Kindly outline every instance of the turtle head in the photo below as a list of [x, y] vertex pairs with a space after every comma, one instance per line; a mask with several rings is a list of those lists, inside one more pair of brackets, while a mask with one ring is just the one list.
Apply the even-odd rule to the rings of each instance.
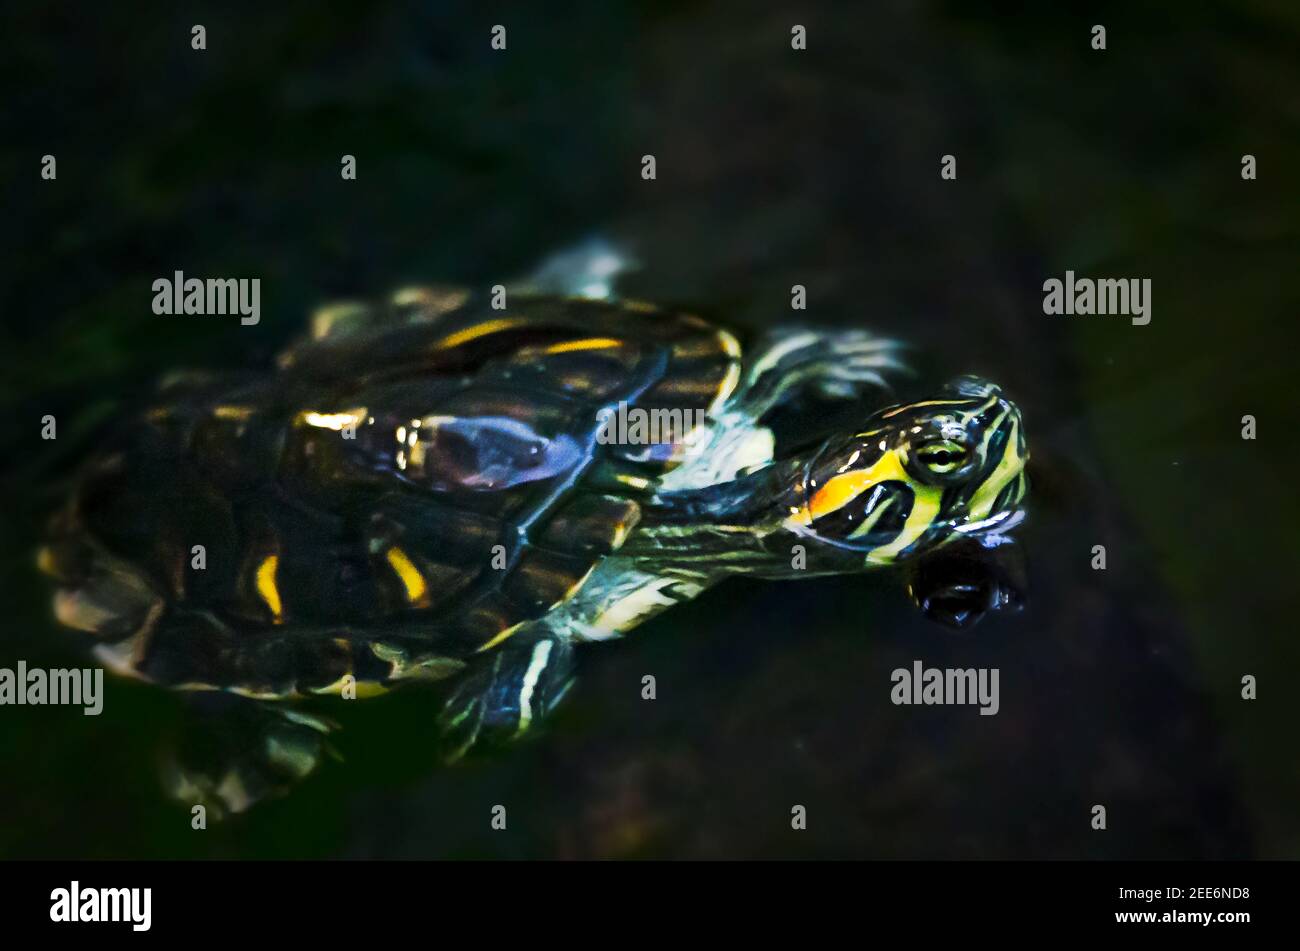
[[871, 416], [856, 433], [827, 440], [804, 467], [796, 502], [784, 524], [793, 531], [863, 560], [868, 565], [886, 565], [913, 558], [953, 540], [1003, 532], [1019, 520], [1018, 504], [1027, 490], [1023, 468], [1027, 457], [1021, 414], [995, 384], [967, 375], [950, 382], [928, 400], [888, 407]]

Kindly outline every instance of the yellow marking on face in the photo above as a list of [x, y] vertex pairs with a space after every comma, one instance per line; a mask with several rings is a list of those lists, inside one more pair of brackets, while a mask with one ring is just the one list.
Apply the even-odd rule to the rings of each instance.
[[886, 510], [890, 508], [895, 500], [895, 496], [891, 496], [879, 504], [875, 508], [860, 525], [851, 532], [848, 537], [853, 540], [867, 535], [875, 526]]
[[408, 602], [415, 607], [426, 607], [429, 602], [427, 581], [403, 550], [397, 547], [390, 547], [386, 553], [386, 559], [403, 584]]
[[[987, 517], [1000, 492], [1010, 481], [1018, 476], [1023, 468], [1024, 461], [1019, 454], [1018, 445], [1018, 421], [1014, 421], [1001, 458], [991, 474], [980, 486], [972, 497], [969, 509], [971, 519], [977, 521]], [[990, 432], [997, 427], [990, 427]]]
[[528, 320], [524, 318], [502, 318], [484, 322], [449, 335], [433, 344], [433, 349], [451, 349], [476, 339], [509, 329], [527, 324]]
[[640, 313], [654, 313], [658, 311], [658, 307], [652, 303], [646, 301], [634, 299], [627, 299], [622, 302], [624, 309]]
[[[869, 552], [866, 556], [867, 564], [887, 564], [893, 561], [897, 554], [920, 537], [939, 513], [943, 492], [942, 486], [929, 486], [916, 482], [905, 470], [899, 450], [889, 450], [869, 467], [836, 475], [817, 491], [808, 504], [788, 521], [806, 526], [823, 516], [837, 510], [877, 484], [889, 481], [898, 481], [907, 484], [913, 491], [913, 504], [901, 531], [892, 541]], [[889, 504], [890, 500], [877, 508], [869, 519], [849, 537], [855, 537], [870, 531]]]
[[896, 449], [883, 453], [877, 461], [865, 469], [854, 470], [835, 475], [816, 492], [797, 517], [806, 526], [816, 519], [839, 509], [876, 484], [887, 481], [900, 481], [911, 485], [913, 481], [904, 468]]
[[543, 349], [542, 354], [555, 354], [600, 349], [605, 349], [622, 346], [623, 342], [613, 338], [587, 338], [549, 346]]
[[341, 431], [348, 427], [355, 427], [368, 415], [365, 407], [338, 413], [329, 413], [305, 412], [299, 415], [299, 421], [313, 427]]
[[887, 544], [871, 551], [866, 558], [867, 564], [889, 564], [894, 560], [898, 553], [916, 541], [929, 527], [939, 512], [943, 492], [942, 487], [913, 484], [914, 499], [912, 508], [899, 535]]
[[278, 624], [282, 622], [282, 603], [277, 584], [278, 555], [273, 554], [266, 557], [260, 564], [256, 570], [255, 579], [257, 592], [273, 615], [273, 623]]

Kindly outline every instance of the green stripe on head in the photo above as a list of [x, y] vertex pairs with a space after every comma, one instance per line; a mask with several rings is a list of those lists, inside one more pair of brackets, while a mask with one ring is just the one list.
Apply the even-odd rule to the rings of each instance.
[[833, 546], [862, 553], [866, 565], [884, 565], [908, 558], [965, 534], [993, 530], [1013, 513], [1026, 488], [1023, 471], [1027, 456], [1020, 412], [995, 385], [974, 377], [964, 377], [952, 382], [933, 398], [885, 409], [871, 417], [854, 436], [829, 441], [808, 464], [798, 505], [786, 520], [787, 527], [802, 535], [810, 535]]

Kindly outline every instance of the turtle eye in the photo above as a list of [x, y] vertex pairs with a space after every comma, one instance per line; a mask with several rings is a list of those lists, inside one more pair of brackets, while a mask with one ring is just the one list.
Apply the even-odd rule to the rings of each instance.
[[927, 443], [916, 450], [916, 458], [928, 471], [936, 475], [951, 474], [964, 466], [970, 458], [970, 450], [968, 446], [949, 440], [941, 440]]

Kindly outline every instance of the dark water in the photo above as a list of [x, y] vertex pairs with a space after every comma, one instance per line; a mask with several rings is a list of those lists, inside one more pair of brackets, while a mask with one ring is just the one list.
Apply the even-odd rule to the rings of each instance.
[[[174, 696], [114, 680], [99, 718], [68, 708], [0, 708], [0, 855], [116, 857], [1300, 857], [1297, 669], [1294, 321], [1300, 297], [1295, 169], [1300, 166], [1300, 12], [1278, 3], [1107, 5], [1079, 17], [1047, 7], [1000, 20], [959, 4], [826, 4], [797, 16], [734, 5], [586, 3], [570, 14], [480, 12], [476, 4], [377, 4], [353, 17], [309, 5], [126, 14], [32, 8], [18, 15], [4, 62], [1, 435], [5, 453], [0, 665], [77, 666], [79, 637], [55, 628], [32, 555], [40, 524], [73, 460], [74, 426], [180, 365], [237, 366], [268, 358], [319, 301], [425, 279], [490, 285], [595, 232], [631, 243], [643, 264], [627, 291], [756, 328], [785, 317], [792, 283], [809, 287], [810, 317], [831, 326], [865, 326], [915, 344], [918, 390], [962, 371], [998, 380], [1024, 410], [1031, 449], [1030, 608], [958, 636], [920, 619], [890, 576], [727, 584], [610, 645], [584, 650], [578, 685], [545, 737], [449, 771], [435, 765], [435, 696], [412, 690], [340, 709], [342, 754], [293, 796], [201, 833], [161, 794], [151, 763], [181, 711]], [[175, 271], [263, 278], [263, 322], [253, 329], [220, 319], [159, 320], [149, 310], [151, 280]], [[889, 672], [912, 663], [1001, 668], [1001, 713], [981, 718], [969, 707], [893, 707]], [[1041, 282], [1065, 273], [1152, 279], [1152, 323], [1043, 315]], [[37, 438], [44, 413], [60, 417], [59, 450]], [[508, 24], [508, 53], [489, 51], [488, 29]], [[789, 50], [790, 23], [808, 26], [809, 51]], [[358, 155], [358, 181], [340, 182], [338, 157]], [[508, 805], [509, 832], [489, 830], [490, 807]], [[209, 50], [189, 50], [191, 23], [208, 26]], [[44, 153], [57, 154], [58, 182], [36, 175]], [[638, 699], [644, 674], [658, 677], [659, 701]], [[1109, 49], [1092, 52], [1088, 29], [1105, 23]], [[642, 154], [656, 154], [658, 181], [639, 179]], [[808, 830], [790, 831], [791, 805], [808, 807]], [[958, 180], [939, 180], [943, 154], [958, 156]], [[1240, 179], [1245, 152], [1258, 156], [1259, 180]], [[1091, 830], [1090, 808], [1107, 805], [1109, 829]], [[1240, 699], [1244, 674], [1259, 678], [1259, 700]], [[1242, 415], [1258, 417], [1259, 439], [1240, 439]], [[1089, 567], [1096, 544], [1107, 546], [1107, 571]]]

